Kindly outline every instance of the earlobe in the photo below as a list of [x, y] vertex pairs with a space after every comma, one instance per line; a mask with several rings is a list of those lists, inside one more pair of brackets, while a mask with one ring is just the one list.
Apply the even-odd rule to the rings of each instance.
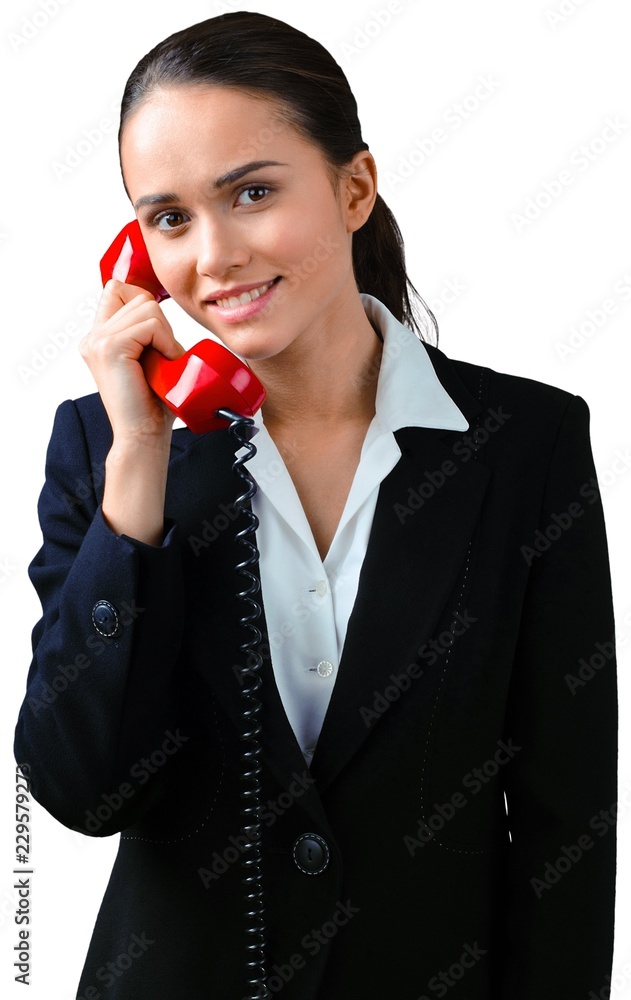
[[374, 158], [369, 151], [365, 150], [357, 154], [348, 165], [348, 172], [345, 183], [346, 201], [346, 216], [347, 230], [352, 233], [362, 227], [369, 217], [375, 202], [377, 194], [377, 170]]

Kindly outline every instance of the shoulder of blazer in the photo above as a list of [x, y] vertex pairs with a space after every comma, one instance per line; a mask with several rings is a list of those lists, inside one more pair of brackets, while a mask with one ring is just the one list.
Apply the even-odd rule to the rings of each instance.
[[457, 403], [464, 399], [480, 399], [479, 384], [484, 383], [484, 394], [481, 400], [483, 409], [505, 406], [528, 421], [532, 431], [538, 426], [545, 426], [549, 430], [551, 425], [558, 424], [572, 401], [578, 401], [579, 408], [589, 415], [587, 403], [579, 396], [557, 386], [531, 378], [498, 371], [489, 367], [451, 358], [435, 346], [423, 343], [441, 384]]

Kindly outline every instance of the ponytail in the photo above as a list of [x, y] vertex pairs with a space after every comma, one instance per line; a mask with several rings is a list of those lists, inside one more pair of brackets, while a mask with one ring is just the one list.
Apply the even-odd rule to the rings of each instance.
[[428, 321], [421, 330], [413, 310], [412, 296], [419, 299], [433, 326], [438, 344], [438, 326], [435, 317], [411, 282], [406, 272], [404, 243], [400, 229], [393, 214], [381, 196], [378, 194], [371, 213], [365, 224], [353, 234], [353, 264], [355, 277], [359, 291], [370, 294], [380, 300], [401, 323], [417, 332], [424, 341]]

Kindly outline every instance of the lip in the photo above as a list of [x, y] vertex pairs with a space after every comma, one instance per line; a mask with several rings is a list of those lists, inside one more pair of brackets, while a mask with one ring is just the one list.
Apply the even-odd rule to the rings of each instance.
[[256, 288], [260, 287], [275, 279], [267, 279], [256, 282], [257, 283], [246, 284], [228, 289], [217, 290], [207, 296], [206, 301], [212, 302], [221, 298], [228, 298], [235, 295], [237, 297], [244, 292], [249, 292]]
[[[221, 319], [226, 322], [238, 322], [254, 315], [266, 306], [283, 278], [279, 276], [274, 280], [274, 284], [261, 296], [249, 303], [231, 308], [220, 307], [217, 303], [208, 298], [204, 303]], [[258, 282], [260, 283], [233, 289], [230, 294], [237, 295], [259, 287], [267, 282]], [[221, 298], [230, 296], [223, 294]]]

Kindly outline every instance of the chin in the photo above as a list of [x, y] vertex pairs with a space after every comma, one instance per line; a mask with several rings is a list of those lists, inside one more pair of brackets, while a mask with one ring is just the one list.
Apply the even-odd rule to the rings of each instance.
[[239, 330], [235, 329], [223, 332], [216, 328], [212, 331], [230, 351], [249, 361], [263, 361], [280, 355], [290, 347], [293, 341], [281, 342], [269, 332], [259, 329], [245, 328]]

